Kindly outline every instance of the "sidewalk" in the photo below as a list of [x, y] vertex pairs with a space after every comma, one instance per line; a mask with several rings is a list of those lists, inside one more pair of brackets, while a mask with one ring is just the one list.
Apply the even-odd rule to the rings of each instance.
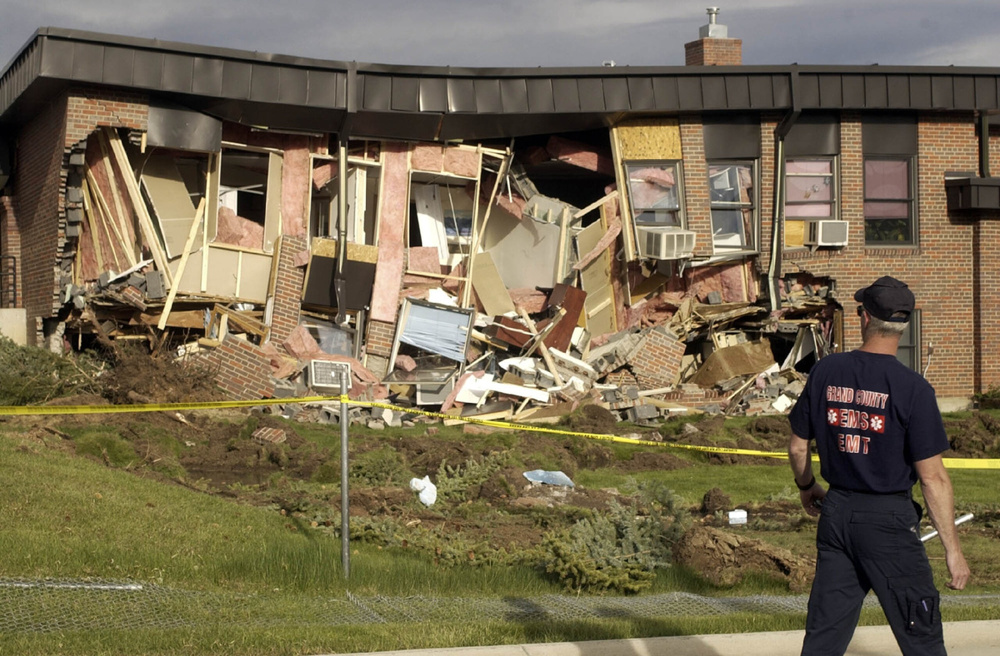
[[[656, 656], [674, 653], [678, 656], [775, 656], [800, 654], [803, 631], [743, 634], [729, 634], [602, 641], [437, 649], [404, 650], [368, 653], [364, 656]], [[995, 656], [1000, 653], [1000, 621], [972, 621], [945, 623], [945, 641], [949, 656]], [[858, 627], [847, 656], [863, 656], [900, 654], [898, 648], [888, 626]], [[355, 654], [339, 656], [362, 656]]]

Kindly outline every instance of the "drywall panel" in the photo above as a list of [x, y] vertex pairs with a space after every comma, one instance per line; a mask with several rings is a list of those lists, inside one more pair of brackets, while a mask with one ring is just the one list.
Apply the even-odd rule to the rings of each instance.
[[168, 259], [180, 256], [195, 217], [196, 210], [186, 186], [172, 156], [162, 151], [154, 151], [149, 156], [143, 167], [141, 181], [151, 204], [164, 241]]
[[264, 251], [272, 252], [276, 240], [282, 229], [282, 216], [281, 212], [282, 202], [282, 184], [283, 162], [281, 155], [269, 153], [266, 202], [265, 210]]
[[620, 147], [620, 155], [623, 160], [659, 160], [663, 159], [678, 160], [682, 158], [680, 135], [678, 121], [671, 119], [648, 119], [625, 122], [615, 127]]
[[508, 289], [542, 287], [552, 287], [557, 281], [556, 268], [559, 261], [558, 252], [560, 237], [560, 225], [544, 223], [528, 218], [522, 220], [495, 206], [485, 230], [484, 247], [491, 255], [501, 279]]
[[[581, 287], [587, 294], [584, 305], [585, 326], [593, 336], [615, 332], [615, 306], [611, 278], [611, 261], [609, 252], [605, 251], [581, 269]], [[601, 222], [595, 222], [576, 235], [577, 252], [581, 255], [588, 253], [599, 245], [606, 230]]]
[[[204, 249], [193, 252], [190, 256], [181, 279], [174, 281], [179, 294], [221, 296], [258, 303], [265, 303], [271, 271], [272, 258], [270, 254], [245, 251], [209, 246], [207, 250], [208, 254], [206, 286], [203, 291], [201, 271], [204, 264]], [[170, 264], [171, 273], [176, 274], [179, 260]]]
[[496, 316], [515, 311], [515, 307], [499, 274], [490, 253], [486, 252], [475, 255], [475, 264], [473, 268], [473, 277], [472, 284], [477, 296], [487, 315]]

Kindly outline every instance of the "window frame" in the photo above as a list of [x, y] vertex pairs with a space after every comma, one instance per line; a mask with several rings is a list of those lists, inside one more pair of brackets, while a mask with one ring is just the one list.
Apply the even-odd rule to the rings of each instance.
[[[864, 215], [864, 231], [865, 245], [871, 247], [913, 247], [917, 245], [917, 184], [916, 157], [912, 155], [900, 155], [880, 154], [863, 156], [862, 169], [863, 192], [862, 197], [862, 211]], [[904, 199], [868, 198], [868, 191], [869, 183], [867, 173], [867, 165], [869, 161], [879, 161], [906, 162], [908, 166], [908, 178], [907, 183], [908, 197]], [[884, 204], [905, 202], [909, 209], [906, 219], [909, 229], [909, 239], [904, 241], [880, 241], [869, 239], [869, 221], [881, 221], [886, 219], [877, 218], [869, 219], [867, 209], [869, 203]]]
[[[787, 221], [793, 221], [805, 224], [811, 221], [828, 220], [841, 220], [841, 196], [839, 187], [841, 178], [839, 169], [840, 161], [839, 155], [809, 155], [803, 156], [786, 157], [784, 161], [782, 178], [783, 188], [782, 207], [783, 231], [783, 247], [788, 250], [807, 248], [805, 244], [787, 244]], [[830, 190], [830, 199], [821, 201], [795, 201], [789, 202], [788, 197], [789, 186], [788, 182], [790, 177], [820, 177], [827, 175], [831, 176]], [[788, 166], [789, 162], [830, 162], [830, 174], [820, 173], [788, 173]], [[809, 206], [812, 205], [830, 205], [830, 215], [816, 216], [788, 216], [788, 207], [793, 206]], [[803, 226], [804, 236], [807, 228]]]
[[[706, 167], [709, 190], [709, 205], [712, 240], [713, 254], [748, 253], [759, 253], [760, 235], [761, 230], [759, 204], [760, 175], [759, 158], [726, 158], [707, 160]], [[751, 178], [750, 197], [749, 202], [713, 201], [712, 196], [711, 173], [712, 167], [749, 166]], [[753, 243], [736, 248], [723, 247], [720, 249], [715, 239], [716, 232], [715, 225], [715, 210], [722, 210], [729, 211], [734, 210], [749, 210], [752, 224], [749, 236]]]
[[[685, 208], [683, 161], [679, 159], [658, 159], [654, 160], [626, 160], [622, 162], [628, 197], [628, 203], [632, 224], [637, 227], [668, 227], [680, 229], [686, 229], [687, 223]], [[640, 221], [639, 216], [644, 212], [657, 210], [659, 208], [647, 207], [637, 208], [634, 202], [631, 174], [632, 168], [647, 168], [654, 167], [660, 168], [673, 167], [677, 200], [676, 216], [677, 220], [676, 224], [656, 221]]]
[[[905, 366], [912, 369], [918, 373], [922, 373], [921, 364], [921, 341], [922, 337], [921, 330], [921, 311], [916, 309], [911, 312], [907, 327], [900, 339], [899, 345], [897, 349], [896, 358]], [[909, 356], [905, 360], [899, 355], [906, 352]]]

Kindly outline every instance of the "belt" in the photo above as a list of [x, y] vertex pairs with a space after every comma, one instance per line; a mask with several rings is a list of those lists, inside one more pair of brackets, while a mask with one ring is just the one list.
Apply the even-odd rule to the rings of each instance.
[[865, 490], [854, 490], [831, 485], [830, 490], [836, 491], [849, 494], [856, 494], [874, 496], [898, 496], [904, 498], [911, 498], [911, 490], [906, 490], [894, 492], [877, 492]]

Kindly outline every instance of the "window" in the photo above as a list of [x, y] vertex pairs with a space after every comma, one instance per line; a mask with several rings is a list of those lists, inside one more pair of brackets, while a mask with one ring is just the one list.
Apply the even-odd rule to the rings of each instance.
[[896, 355], [897, 359], [909, 368], [914, 370], [920, 373], [920, 330], [921, 316], [919, 310], [915, 310], [911, 313], [909, 322], [900, 340]]
[[807, 232], [807, 221], [817, 219], [837, 219], [839, 214], [837, 203], [836, 157], [806, 159], [802, 158], [785, 160], [785, 248], [803, 247]]
[[708, 168], [713, 244], [715, 252], [757, 250], [757, 224], [755, 188], [755, 167], [752, 161], [740, 162], [710, 163]]
[[867, 245], [878, 244], [903, 245], [914, 243], [913, 234], [913, 193], [912, 158], [868, 157], [864, 163], [864, 193], [865, 239]]
[[676, 161], [634, 162], [626, 164], [629, 199], [634, 222], [638, 225], [672, 226], [683, 227], [681, 204], [680, 182], [681, 176], [680, 163]]

